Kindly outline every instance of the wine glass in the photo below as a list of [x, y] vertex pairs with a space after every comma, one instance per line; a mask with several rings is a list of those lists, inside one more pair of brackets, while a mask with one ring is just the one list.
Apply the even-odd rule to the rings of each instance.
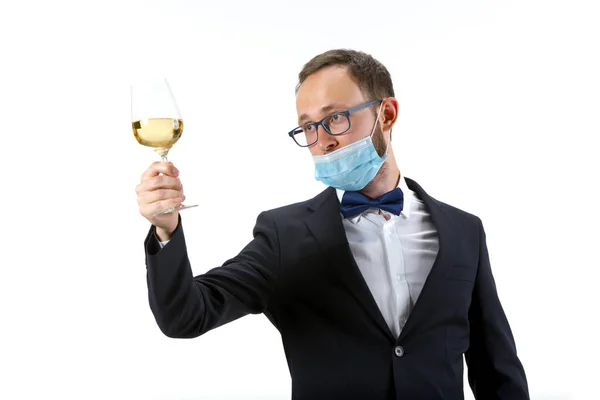
[[[169, 150], [180, 138], [184, 128], [183, 120], [167, 80], [163, 79], [131, 85], [131, 101], [132, 127], [135, 138], [140, 144], [153, 148], [160, 156], [162, 160], [166, 163]], [[173, 207], [153, 213], [153, 217], [197, 206], [197, 205], [182, 205], [178, 207]]]

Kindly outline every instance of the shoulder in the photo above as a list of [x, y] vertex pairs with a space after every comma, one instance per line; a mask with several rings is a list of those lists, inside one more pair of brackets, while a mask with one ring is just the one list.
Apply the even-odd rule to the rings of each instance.
[[480, 218], [476, 215], [463, 209], [457, 207], [444, 202], [438, 200], [442, 208], [447, 214], [452, 216], [456, 219], [460, 219], [469, 221], [471, 223], [475, 223], [479, 224], [481, 222]]
[[327, 188], [312, 198], [302, 201], [274, 208], [262, 212], [267, 214], [276, 221], [282, 221], [303, 219], [317, 209], [330, 202], [335, 199], [337, 202], [337, 198], [335, 193], [335, 189], [331, 188]]
[[413, 191], [417, 201], [424, 203], [427, 209], [432, 213], [440, 212], [457, 230], [466, 230], [470, 231], [474, 229], [478, 230], [482, 223], [480, 218], [473, 213], [438, 199], [427, 192], [415, 181], [409, 178], [406, 178], [409, 188]]

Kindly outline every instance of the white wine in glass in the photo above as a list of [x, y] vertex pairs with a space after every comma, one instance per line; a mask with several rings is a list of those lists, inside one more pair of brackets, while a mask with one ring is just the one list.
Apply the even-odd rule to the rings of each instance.
[[[181, 137], [184, 125], [182, 118], [167, 80], [159, 80], [131, 85], [131, 99], [132, 127], [135, 138], [140, 144], [153, 148], [161, 157], [162, 161], [168, 161], [167, 156], [170, 149]], [[178, 207], [173, 207], [154, 213], [153, 216], [163, 215], [180, 210], [198, 206], [196, 205], [182, 205]]]
[[145, 146], [152, 147], [161, 157], [163, 161], [167, 161], [167, 155], [169, 150], [179, 139], [183, 130], [183, 120], [180, 118], [149, 118], [146, 120], [136, 120], [132, 122], [133, 131], [135, 137], [139, 143]]

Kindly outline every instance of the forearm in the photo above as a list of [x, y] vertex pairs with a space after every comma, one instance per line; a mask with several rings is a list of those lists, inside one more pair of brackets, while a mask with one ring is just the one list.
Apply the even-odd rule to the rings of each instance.
[[199, 328], [203, 323], [204, 309], [202, 295], [195, 283], [192, 272], [181, 227], [179, 226], [176, 230], [169, 246], [161, 249], [156, 237], [150, 232], [146, 241], [146, 255], [147, 277], [149, 304], [159, 328], [166, 336], [180, 338], [198, 337], [202, 332]]
[[471, 326], [471, 346], [465, 356], [469, 371], [469, 381], [476, 399], [491, 399], [524, 400], [529, 399], [528, 388], [525, 372], [517, 354], [515, 342], [508, 322], [498, 299], [487, 298], [484, 302], [495, 303], [498, 309], [492, 310], [490, 306], [482, 308], [473, 304], [470, 324]]

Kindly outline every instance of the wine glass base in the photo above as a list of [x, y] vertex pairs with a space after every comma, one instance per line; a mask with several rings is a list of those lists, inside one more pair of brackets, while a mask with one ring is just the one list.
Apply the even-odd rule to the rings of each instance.
[[183, 205], [183, 204], [178, 207], [173, 207], [163, 210], [157, 212], [151, 215], [154, 217], [171, 213], [177, 211], [182, 211], [180, 210], [196, 207], [198, 207], [198, 205]]

